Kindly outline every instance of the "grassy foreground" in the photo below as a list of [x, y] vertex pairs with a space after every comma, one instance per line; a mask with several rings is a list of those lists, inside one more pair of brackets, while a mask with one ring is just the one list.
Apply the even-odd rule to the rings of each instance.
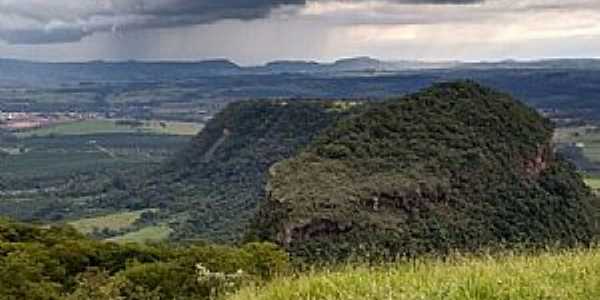
[[340, 270], [315, 272], [294, 277], [278, 279], [261, 288], [252, 287], [247, 288], [232, 296], [229, 300], [281, 300], [290, 299], [313, 300], [321, 299], [328, 300], [338, 299], [351, 300], [415, 299], [440, 300], [509, 299], [513, 300], [588, 299], [600, 299], [600, 249], [593, 250], [577, 250], [555, 254], [544, 254], [533, 256], [512, 256], [476, 258], [454, 258], [448, 262], [430, 260], [414, 263], [405, 263], [382, 267], [346, 267]]

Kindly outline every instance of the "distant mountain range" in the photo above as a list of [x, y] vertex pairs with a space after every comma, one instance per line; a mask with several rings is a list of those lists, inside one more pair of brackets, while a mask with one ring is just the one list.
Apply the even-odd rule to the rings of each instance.
[[253, 68], [253, 70], [271, 73], [295, 73], [299, 72], [308, 73], [328, 73], [351, 72], [397, 72], [411, 70], [445, 68], [451, 68], [459, 66], [461, 62], [431, 62], [409, 61], [383, 61], [367, 57], [357, 57], [338, 60], [332, 63], [323, 63], [300, 61], [278, 61], [269, 63], [263, 66]]
[[555, 69], [578, 70], [587, 69], [600, 70], [600, 59], [557, 59], [533, 61], [516, 61], [512, 60], [493, 62], [468, 62], [450, 61], [442, 62], [404, 61], [383, 61], [368, 57], [357, 57], [338, 60], [332, 63], [321, 63], [310, 61], [275, 61], [259, 66], [240, 66], [228, 60], [211, 60], [195, 62], [171, 62], [164, 61], [154, 62], [132, 61], [117, 62], [95, 61], [75, 63], [53, 63], [0, 59], [0, 85], [5, 86], [17, 83], [24, 83], [33, 84], [37, 83], [78, 82], [92, 81], [96, 82], [135, 81], [176, 81], [205, 76], [269, 75], [276, 74], [309, 74], [320, 76], [345, 75], [367, 75], [387, 73], [413, 72], [423, 70], [447, 69], [458, 70], [515, 69]]

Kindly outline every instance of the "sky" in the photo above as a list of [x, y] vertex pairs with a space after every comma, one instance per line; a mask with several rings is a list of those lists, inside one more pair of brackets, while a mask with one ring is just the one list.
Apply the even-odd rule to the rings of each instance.
[[365, 56], [388, 60], [421, 60], [432, 61], [455, 60], [475, 61], [486, 60], [558, 58], [600, 57], [600, 0], [0, 0], [0, 57], [45, 61], [127, 60], [198, 60], [224, 58], [243, 65], [254, 65], [276, 60], [299, 60], [332, 61], [344, 57]]

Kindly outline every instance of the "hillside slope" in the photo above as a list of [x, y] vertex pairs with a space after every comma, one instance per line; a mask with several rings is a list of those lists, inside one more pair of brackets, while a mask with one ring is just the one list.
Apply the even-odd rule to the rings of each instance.
[[314, 101], [249, 101], [231, 104], [214, 118], [189, 146], [168, 162], [148, 180], [144, 181], [133, 196], [137, 200], [130, 208], [161, 208], [164, 216], [171, 219], [171, 225], [175, 231], [173, 239], [185, 239], [196, 238], [218, 241], [230, 241], [239, 239], [245, 231], [248, 223], [255, 215], [257, 204], [264, 196], [265, 175], [272, 164], [295, 155], [323, 129], [334, 124], [339, 117], [346, 114], [348, 106], [338, 102]]
[[333, 259], [368, 252], [386, 256], [411, 255], [426, 252], [444, 252], [454, 249], [473, 249], [518, 244], [545, 245], [549, 243], [567, 245], [591, 242], [594, 231], [594, 198], [571, 166], [555, 155], [551, 147], [552, 125], [533, 110], [505, 95], [469, 82], [442, 83], [411, 96], [371, 105], [360, 113], [344, 119], [321, 135], [302, 153], [271, 168], [266, 200], [260, 211], [256, 228], [259, 238], [275, 241], [285, 246], [294, 254], [310, 258]]

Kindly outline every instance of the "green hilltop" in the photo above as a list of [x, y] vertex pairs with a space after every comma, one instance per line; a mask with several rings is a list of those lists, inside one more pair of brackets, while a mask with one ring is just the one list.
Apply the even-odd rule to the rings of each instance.
[[312, 259], [336, 259], [368, 253], [380, 256], [409, 256], [425, 253], [443, 253], [458, 249], [470, 250], [528, 245], [533, 246], [557, 245], [570, 246], [590, 243], [595, 233], [596, 201], [572, 166], [554, 153], [551, 143], [553, 125], [536, 112], [507, 95], [481, 86], [472, 81], [441, 83], [413, 95], [363, 106], [360, 112], [350, 115], [322, 133], [301, 153], [290, 159], [278, 163], [271, 168], [267, 188], [267, 197], [261, 208], [253, 231], [258, 238], [274, 241], [284, 246], [295, 255]]

